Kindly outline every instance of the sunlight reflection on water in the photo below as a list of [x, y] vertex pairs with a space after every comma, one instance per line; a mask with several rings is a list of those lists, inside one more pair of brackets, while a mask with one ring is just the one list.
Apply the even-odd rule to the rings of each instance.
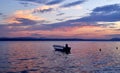
[[[45, 42], [40, 41], [34, 42], [36, 41], [31, 42], [33, 41], [25, 42], [20, 41], [18, 42], [0, 42], [0, 73], [119, 73], [120, 71], [120, 42], [74, 42], [71, 41], [67, 42], [61, 42], [53, 41], [55, 42], [49, 41], [43, 41]], [[57, 44], [63, 45], [65, 44], [68, 43], [71, 47], [72, 49], [71, 54], [67, 55], [60, 52], [55, 52], [52, 46], [52, 45]], [[101, 48], [101, 51], [98, 50]], [[118, 49], [115, 48], [118, 47]]]

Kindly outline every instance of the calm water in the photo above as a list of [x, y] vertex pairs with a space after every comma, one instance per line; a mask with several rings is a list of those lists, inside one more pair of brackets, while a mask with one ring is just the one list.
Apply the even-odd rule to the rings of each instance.
[[[120, 73], [120, 42], [84, 42], [72, 41], [64, 42], [56, 41], [24, 41], [12, 42], [8, 41], [10, 42], [0, 42], [0, 73]], [[71, 46], [72, 50], [71, 49], [71, 54], [67, 55], [60, 52], [55, 52], [53, 47], [52, 46], [52, 45], [57, 44], [62, 45], [66, 44], [67, 43]], [[98, 50], [101, 48], [101, 51]], [[118, 47], [118, 49], [115, 48]]]

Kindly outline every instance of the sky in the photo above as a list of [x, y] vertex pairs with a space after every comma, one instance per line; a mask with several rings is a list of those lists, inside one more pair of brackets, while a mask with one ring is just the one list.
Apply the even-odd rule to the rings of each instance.
[[120, 0], [0, 0], [0, 37], [33, 37], [40, 38], [38, 37], [53, 38], [73, 38], [92, 39], [103, 39], [120, 38]]

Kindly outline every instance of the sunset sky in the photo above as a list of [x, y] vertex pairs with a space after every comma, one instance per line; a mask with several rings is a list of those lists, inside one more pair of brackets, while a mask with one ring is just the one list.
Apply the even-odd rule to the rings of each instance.
[[79, 38], [88, 39], [90, 38], [101, 39], [120, 38], [120, 0], [0, 0], [0, 37], [37, 37], [56, 38]]

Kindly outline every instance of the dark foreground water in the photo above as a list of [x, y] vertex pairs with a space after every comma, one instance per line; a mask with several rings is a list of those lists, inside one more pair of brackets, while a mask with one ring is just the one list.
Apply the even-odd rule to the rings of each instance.
[[[66, 42], [54, 41], [24, 41], [12, 42], [8, 41], [10, 42], [0, 42], [0, 73], [120, 73], [120, 42], [86, 42], [70, 41]], [[62, 45], [66, 44], [67, 43], [71, 46], [72, 50], [71, 49], [71, 54], [67, 55], [59, 52], [55, 52], [53, 47], [52, 46], [52, 45], [57, 44]], [[101, 48], [101, 51], [98, 50]], [[118, 47], [118, 49], [115, 48]]]

